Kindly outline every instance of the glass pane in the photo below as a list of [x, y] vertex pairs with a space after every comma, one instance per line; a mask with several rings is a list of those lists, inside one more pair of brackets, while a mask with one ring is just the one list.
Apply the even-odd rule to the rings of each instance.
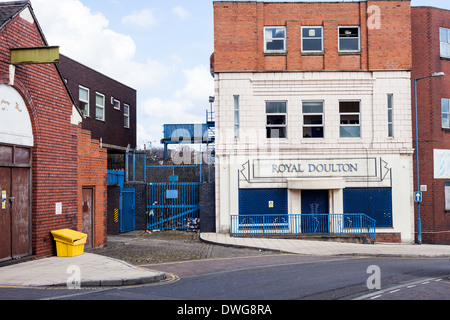
[[442, 99], [442, 112], [445, 113], [450, 113], [450, 99]]
[[234, 124], [237, 125], [239, 124], [239, 111], [235, 111], [234, 114]]
[[360, 109], [360, 103], [358, 102], [340, 102], [340, 113], [359, 113]]
[[345, 38], [339, 40], [339, 49], [342, 51], [355, 51], [359, 50], [359, 39], [357, 38]]
[[104, 102], [105, 98], [104, 97], [100, 95], [96, 95], [96, 104], [102, 106], [104, 106]]
[[303, 130], [303, 137], [306, 138], [323, 138], [324, 136], [324, 131], [323, 127], [304, 127]]
[[323, 113], [323, 102], [304, 102], [303, 105], [303, 113]]
[[96, 111], [96, 119], [103, 120], [104, 120], [103, 115], [103, 111], [104, 109], [102, 108], [98, 108], [97, 106]]
[[388, 135], [389, 137], [393, 137], [394, 136], [393, 133], [393, 126], [394, 125], [390, 124], [388, 126]]
[[339, 30], [339, 37], [345, 37], [352, 38], [359, 37], [359, 28], [353, 27], [354, 28], [349, 28], [341, 27]]
[[389, 110], [388, 113], [388, 122], [391, 123], [393, 122], [393, 114], [392, 110]]
[[79, 90], [79, 99], [84, 101], [88, 101], [89, 97], [89, 95], [88, 90], [81, 88]]
[[311, 116], [304, 116], [304, 124], [307, 125], [322, 125], [323, 123], [323, 119], [321, 115], [315, 115]]
[[284, 127], [269, 127], [271, 128], [267, 128], [267, 138], [286, 138], [286, 128]]
[[448, 29], [442, 28], [440, 28], [440, 41], [443, 42], [449, 42], [448, 35]]
[[277, 125], [286, 124], [286, 116], [284, 115], [270, 115], [268, 116], [267, 117], [267, 125]]
[[20, 148], [16, 148], [15, 151], [15, 163], [18, 164], [30, 164], [30, 150], [28, 149]]
[[360, 137], [360, 127], [358, 126], [353, 127], [347, 126], [345, 127], [341, 127], [340, 130], [340, 137], [345, 138], [356, 137]]
[[450, 128], [450, 119], [449, 114], [442, 114], [442, 128]]
[[303, 46], [302, 50], [305, 51], [322, 51], [322, 40], [320, 39], [304, 39], [303, 42]]
[[322, 36], [322, 28], [314, 27], [316, 28], [303, 28], [302, 34], [303, 38], [321, 38]]
[[341, 125], [358, 124], [359, 124], [359, 115], [341, 115]]
[[9, 164], [13, 162], [12, 159], [12, 147], [6, 146], [0, 146], [0, 163], [9, 163]]
[[268, 42], [267, 40], [266, 49], [269, 50], [284, 50], [284, 40], [269, 40]]
[[271, 113], [286, 113], [286, 102], [267, 102], [266, 105], [266, 113], [270, 114]]

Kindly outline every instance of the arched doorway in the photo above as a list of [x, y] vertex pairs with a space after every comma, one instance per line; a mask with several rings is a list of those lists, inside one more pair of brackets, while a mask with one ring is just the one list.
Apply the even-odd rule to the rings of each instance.
[[0, 84], [0, 191], [1, 195], [0, 214], [0, 261], [20, 258], [31, 254], [31, 182], [32, 148], [34, 143], [32, 125], [26, 104], [19, 92], [10, 86]]

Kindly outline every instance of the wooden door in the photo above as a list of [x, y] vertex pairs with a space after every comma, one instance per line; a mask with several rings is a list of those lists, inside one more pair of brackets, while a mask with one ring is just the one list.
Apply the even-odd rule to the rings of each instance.
[[11, 197], [10, 201], [11, 209], [11, 222], [12, 254], [13, 258], [20, 258], [28, 255], [30, 246], [29, 242], [30, 228], [29, 210], [30, 204], [30, 168], [12, 168], [11, 183]]
[[30, 221], [29, 217], [30, 199], [30, 168], [12, 168], [0, 167], [0, 191], [2, 197], [0, 207], [0, 260], [15, 259], [30, 255]]
[[93, 247], [94, 241], [93, 242], [94, 228], [94, 188], [83, 188], [82, 193], [82, 200], [83, 204], [82, 208], [82, 232], [87, 234], [87, 241], [85, 247], [89, 248]]
[[2, 197], [1, 201], [0, 210], [0, 261], [10, 259], [12, 258], [11, 249], [11, 225], [10, 202], [8, 198], [11, 196], [11, 168], [4, 168], [0, 167], [0, 192]]

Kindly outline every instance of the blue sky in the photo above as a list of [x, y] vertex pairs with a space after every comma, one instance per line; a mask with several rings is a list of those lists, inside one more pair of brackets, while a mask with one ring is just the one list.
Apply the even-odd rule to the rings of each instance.
[[[163, 124], [180, 123], [203, 123], [205, 119], [205, 111], [209, 108], [208, 97], [214, 94], [214, 82], [209, 73], [209, 59], [214, 49], [213, 8], [212, 0], [87, 0], [31, 0], [36, 15], [50, 45], [59, 45], [61, 53], [138, 90], [138, 145], [149, 144], [158, 145], [162, 136]], [[450, 0], [412, 0], [412, 6], [432, 6], [450, 9]]]

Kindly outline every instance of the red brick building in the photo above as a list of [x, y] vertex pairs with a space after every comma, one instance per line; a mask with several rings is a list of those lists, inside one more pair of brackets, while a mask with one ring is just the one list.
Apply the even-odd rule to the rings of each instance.
[[[282, 232], [306, 235], [321, 229], [324, 234], [336, 234], [351, 229], [341, 217], [350, 213], [364, 214], [376, 221], [376, 241], [412, 243], [414, 238], [413, 179], [413, 156], [411, 120], [411, 1], [293, 2], [234, 1], [215, 1], [214, 6], [214, 25], [215, 43], [212, 69], [215, 77], [216, 171], [216, 228], [218, 232], [238, 234], [247, 230], [245, 224], [261, 233], [260, 223], [251, 223], [260, 215], [268, 216], [268, 228], [283, 226]], [[321, 218], [311, 222], [314, 214]]]
[[[418, 109], [419, 157], [420, 171], [420, 183], [423, 187], [423, 201], [421, 205], [422, 237], [424, 243], [450, 244], [450, 169], [450, 130], [449, 113], [450, 87], [449, 83], [450, 77], [450, 10], [428, 7], [412, 7], [412, 43], [413, 61], [412, 78], [415, 79], [429, 76], [437, 72], [444, 72], [446, 76], [437, 78], [433, 77], [417, 81]], [[416, 220], [417, 218], [417, 205], [416, 207]]]
[[31, 4], [26, 1], [0, 3], [0, 190], [2, 197], [0, 212], [0, 261], [19, 258], [31, 255], [40, 257], [56, 254], [56, 248], [50, 231], [67, 228], [87, 233], [91, 245], [103, 245], [106, 240], [106, 150], [99, 147], [99, 141], [91, 140], [90, 133], [81, 129], [81, 112], [72, 101], [56, 63], [40, 64], [23, 64], [11, 66], [11, 48], [48, 47], [47, 43], [32, 9]]

